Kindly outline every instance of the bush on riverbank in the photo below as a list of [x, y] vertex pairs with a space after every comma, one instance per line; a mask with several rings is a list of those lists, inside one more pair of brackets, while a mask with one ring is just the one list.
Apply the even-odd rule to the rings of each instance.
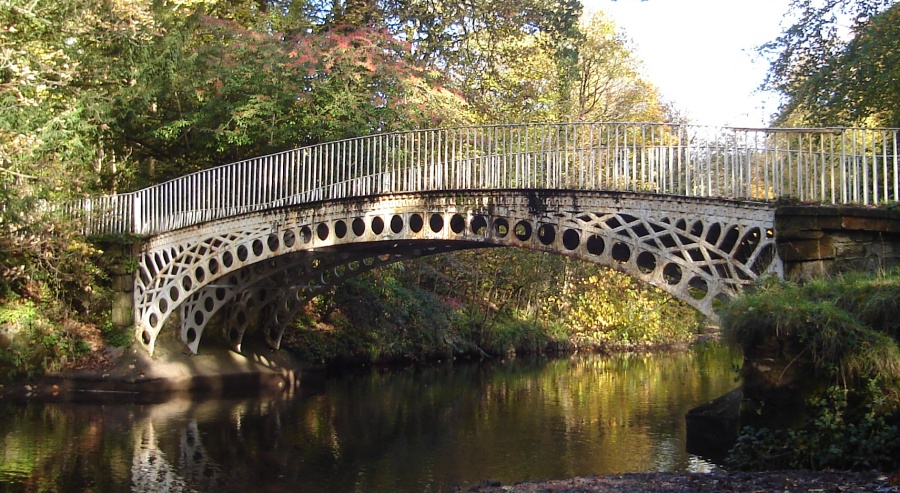
[[110, 306], [99, 265], [103, 255], [74, 230], [73, 225], [51, 217], [34, 218], [24, 212], [15, 234], [0, 235], [0, 381], [36, 377], [64, 368], [90, 351], [102, 349], [104, 332], [100, 328], [108, 318]]
[[617, 351], [686, 345], [695, 339], [700, 320], [693, 309], [622, 274], [585, 263], [541, 253], [507, 250], [486, 252], [465, 252], [391, 265], [346, 281], [329, 293], [316, 298], [294, 329], [286, 332], [283, 344], [307, 361], [317, 363], [415, 361], [450, 358], [456, 356], [495, 356], [511, 354], [564, 353], [575, 351]]
[[[895, 270], [883, 275], [853, 273], [830, 279], [819, 279], [803, 285], [772, 279], [765, 281], [757, 290], [729, 303], [721, 312], [722, 329], [726, 338], [742, 347], [745, 355], [757, 352], [762, 344], [776, 349], [788, 361], [783, 372], [796, 372], [798, 367], [806, 368], [812, 379], [804, 384], [808, 405], [805, 411], [794, 409], [791, 413], [807, 416], [805, 423], [788, 429], [744, 428], [728, 462], [734, 468], [761, 469], [790, 467], [799, 468], [883, 468], [894, 470], [900, 468], [900, 424], [894, 416], [900, 407], [900, 272]], [[745, 374], [752, 369], [745, 363]]]

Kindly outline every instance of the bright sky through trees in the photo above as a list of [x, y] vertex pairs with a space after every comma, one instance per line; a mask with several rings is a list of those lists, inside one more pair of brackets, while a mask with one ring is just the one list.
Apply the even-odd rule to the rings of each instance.
[[769, 65], [756, 51], [756, 47], [777, 37], [781, 31], [782, 17], [788, 11], [789, 0], [583, 0], [586, 11], [604, 10], [634, 42], [637, 55], [644, 61], [647, 78], [660, 89], [664, 98], [672, 102], [695, 123], [715, 125], [750, 126], [766, 126], [777, 107], [777, 96], [757, 92]]

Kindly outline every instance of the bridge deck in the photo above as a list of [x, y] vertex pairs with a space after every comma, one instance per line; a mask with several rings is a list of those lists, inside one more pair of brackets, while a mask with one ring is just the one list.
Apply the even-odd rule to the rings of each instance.
[[601, 190], [762, 201], [785, 199], [807, 202], [874, 205], [900, 200], [898, 161], [898, 129], [820, 128], [790, 129], [753, 129], [643, 123], [564, 123], [546, 124], [497, 125], [415, 131], [368, 136], [295, 149], [209, 169], [131, 193], [82, 199], [71, 206], [71, 213], [83, 219], [87, 233], [129, 233], [152, 235], [250, 212], [314, 202], [406, 192], [523, 189]]

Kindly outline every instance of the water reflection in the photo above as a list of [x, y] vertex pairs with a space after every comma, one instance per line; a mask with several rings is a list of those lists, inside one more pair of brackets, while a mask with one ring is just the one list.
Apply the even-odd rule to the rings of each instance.
[[197, 491], [412, 492], [445, 491], [490, 478], [506, 482], [615, 472], [702, 470], [710, 465], [684, 452], [684, 413], [693, 406], [724, 393], [735, 385], [731, 364], [736, 356], [724, 350], [703, 348], [687, 353], [648, 356], [582, 357], [565, 360], [516, 361], [387, 372], [366, 372], [327, 380], [323, 392], [286, 399], [193, 401], [175, 400], [156, 405], [126, 404], [88, 405], [10, 405], [0, 408], [0, 439], [2, 443], [0, 491]]

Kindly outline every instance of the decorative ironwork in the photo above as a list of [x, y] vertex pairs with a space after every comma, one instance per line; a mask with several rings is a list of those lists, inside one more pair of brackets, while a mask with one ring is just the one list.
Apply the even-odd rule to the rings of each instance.
[[758, 203], [626, 193], [527, 190], [448, 193], [401, 194], [325, 203], [313, 207], [270, 210], [189, 228], [149, 239], [141, 256], [135, 293], [138, 337], [151, 352], [163, 324], [180, 305], [182, 341], [195, 353], [208, 320], [225, 306], [229, 311], [223, 324], [227, 340], [238, 350], [245, 333], [253, 326], [261, 330], [271, 346], [278, 347], [284, 328], [306, 300], [330, 286], [373, 267], [387, 263], [459, 249], [498, 246], [512, 246], [559, 253], [617, 269], [660, 288], [715, 319], [714, 300], [729, 297], [761, 275], [782, 273], [774, 242], [774, 206]]

